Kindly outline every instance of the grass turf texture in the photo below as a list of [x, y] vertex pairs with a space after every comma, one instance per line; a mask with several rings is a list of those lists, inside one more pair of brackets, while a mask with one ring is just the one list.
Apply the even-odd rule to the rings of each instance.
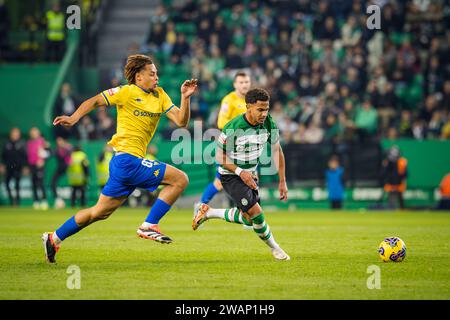
[[[146, 210], [121, 208], [105, 221], [97, 222], [65, 241], [57, 257], [57, 265], [45, 263], [40, 237], [43, 231], [52, 231], [73, 214], [70, 210], [46, 211], [0, 208], [0, 299], [395, 299], [450, 299], [450, 213], [412, 212], [331, 212], [327, 211], [267, 212], [266, 218], [277, 241], [291, 257], [291, 261], [285, 262], [275, 261], [266, 245], [250, 230], [244, 230], [242, 226], [212, 219], [196, 232], [191, 230], [192, 211], [172, 210], [161, 223], [161, 229], [174, 239], [174, 244], [165, 245], [138, 238], [134, 232], [146, 215]], [[387, 236], [399, 236], [407, 245], [406, 260], [400, 263], [383, 263], [377, 253], [378, 244]], [[81, 290], [67, 290], [66, 283], [69, 276], [66, 272], [69, 265], [78, 265], [81, 271]], [[381, 289], [369, 290], [366, 285], [369, 275], [366, 270], [371, 264], [381, 267]]]

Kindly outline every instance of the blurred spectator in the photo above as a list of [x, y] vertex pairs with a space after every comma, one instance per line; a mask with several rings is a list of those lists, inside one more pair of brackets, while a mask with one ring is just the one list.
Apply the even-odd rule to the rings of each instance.
[[394, 127], [390, 127], [387, 132], [387, 134], [386, 138], [389, 140], [394, 140], [398, 139], [398, 133], [396, 128]]
[[370, 99], [366, 98], [363, 103], [361, 107], [357, 109], [355, 120], [355, 125], [357, 129], [357, 132], [361, 142], [366, 141], [369, 137], [375, 135], [377, 128], [377, 112], [372, 106]]
[[82, 207], [86, 206], [86, 191], [89, 175], [89, 162], [86, 154], [81, 150], [80, 146], [76, 146], [73, 151], [71, 155], [71, 160], [67, 170], [68, 180], [69, 184], [72, 188], [71, 197], [71, 207], [74, 208], [78, 199]]
[[424, 107], [420, 109], [419, 113], [418, 118], [426, 123], [428, 123], [431, 119], [437, 107], [436, 98], [432, 95], [431, 95], [426, 98]]
[[96, 113], [97, 119], [97, 123], [95, 127], [96, 131], [96, 138], [99, 139], [107, 139], [109, 140], [115, 132], [116, 129], [114, 120], [108, 114], [105, 108], [99, 108]]
[[295, 133], [296, 132], [298, 128], [298, 124], [292, 120], [288, 115], [285, 116], [279, 120], [278, 125], [278, 127], [281, 133], [287, 132], [291, 135]]
[[62, 176], [66, 174], [67, 169], [71, 161], [72, 145], [65, 140], [65, 139], [61, 137], [56, 137], [56, 147], [53, 153], [56, 157], [57, 161], [57, 167], [55, 172], [53, 175], [51, 184], [53, 196], [55, 200], [55, 205], [54, 203], [55, 208], [60, 209], [65, 207], [65, 203], [62, 198], [58, 196], [57, 189], [57, 185], [58, 181]]
[[230, 45], [227, 52], [226, 65], [232, 69], [239, 69], [244, 67], [244, 65], [242, 57], [239, 53], [238, 49], [234, 44]]
[[426, 137], [429, 138], [436, 138], [434, 139], [440, 138], [441, 134], [441, 131], [444, 124], [442, 113], [441, 111], [437, 110], [435, 111], [434, 111], [426, 129]]
[[441, 102], [442, 109], [446, 112], [450, 114], [450, 80], [446, 80], [443, 87], [443, 91], [442, 95]]
[[375, 103], [377, 107], [377, 111], [380, 118], [380, 126], [383, 131], [390, 126], [397, 115], [396, 104], [397, 106], [397, 99], [393, 90], [393, 86], [390, 82], [384, 81], [380, 86], [378, 90], [375, 95], [375, 99], [374, 103]]
[[401, 157], [399, 148], [396, 146], [392, 146], [388, 151], [387, 157], [383, 161], [382, 179], [384, 187], [384, 192], [387, 194], [389, 207], [392, 208], [397, 208], [397, 203], [402, 210], [404, 207], [404, 203], [403, 194], [406, 189], [406, 181], [408, 173], [407, 168], [407, 158]]
[[361, 38], [362, 33], [357, 20], [355, 16], [349, 16], [345, 24], [343, 25], [342, 30], [342, 35], [343, 45], [346, 46], [354, 46], [358, 44]]
[[188, 56], [190, 52], [190, 48], [188, 43], [187, 43], [185, 34], [181, 33], [180, 32], [177, 36], [176, 41], [172, 48], [172, 56], [177, 56], [179, 61], [183, 60]]
[[440, 210], [450, 210], [450, 173], [447, 173], [443, 178], [439, 186], [439, 189], [441, 198], [438, 205], [437, 209]]
[[78, 132], [78, 139], [82, 141], [93, 140], [95, 139], [96, 135], [96, 131], [95, 126], [91, 118], [87, 115], [82, 118], [80, 123], [78, 123], [76, 127]]
[[[2, 160], [4, 167], [6, 175], [5, 180], [6, 188], [11, 206], [20, 206], [20, 179], [21, 179], [23, 170], [27, 163], [26, 145], [24, 141], [21, 137], [21, 133], [19, 128], [12, 128], [10, 132], [9, 139], [5, 144], [2, 151]], [[12, 193], [10, 183], [14, 178], [15, 185], [15, 197]]]
[[66, 26], [65, 21], [65, 14], [61, 11], [59, 2], [55, 1], [52, 6], [51, 10], [47, 11], [46, 15], [47, 35], [46, 57], [46, 61], [57, 62], [61, 60], [65, 50], [65, 30]]
[[4, 56], [5, 58], [8, 54], [9, 48], [9, 40], [8, 42], [9, 37], [10, 23], [9, 14], [4, 0], [0, 0], [0, 60], [1, 62]]
[[113, 150], [111, 146], [105, 145], [96, 162], [96, 167], [97, 183], [101, 191], [105, 185], [109, 178], [109, 163], [113, 156]]
[[413, 122], [411, 130], [412, 134], [415, 139], [421, 140], [425, 138], [426, 132], [425, 128], [424, 121], [420, 119], [415, 119]]
[[448, 115], [447, 118], [447, 122], [442, 126], [441, 137], [443, 139], [450, 139], [450, 115]]
[[337, 138], [341, 130], [336, 118], [335, 114], [331, 113], [329, 113], [326, 117], [325, 121], [324, 130], [325, 130], [324, 137], [324, 141], [331, 142], [338, 142]]
[[307, 126], [305, 131], [304, 134], [304, 141], [305, 143], [316, 144], [322, 142], [324, 136], [324, 132], [322, 128], [318, 126], [318, 124], [313, 121], [311, 121]]
[[324, 39], [333, 41], [339, 38], [340, 38], [340, 34], [339, 30], [336, 25], [335, 19], [331, 16], [328, 16], [325, 20], [325, 22], [323, 26], [319, 27], [319, 29], [317, 35], [318, 39], [323, 40], [325, 40]]
[[435, 55], [430, 57], [426, 67], [424, 81], [425, 79], [425, 93], [430, 95], [438, 92], [443, 85], [444, 79], [444, 75], [445, 71], [440, 64], [438, 56]]
[[[62, 115], [71, 115], [78, 108], [79, 100], [72, 92], [71, 85], [68, 83], [64, 83], [61, 87], [61, 91], [59, 96], [57, 98], [54, 109], [54, 117]], [[61, 137], [65, 139], [72, 138], [75, 136], [74, 129], [73, 127], [55, 126], [53, 127], [55, 137]]]
[[42, 137], [39, 129], [35, 127], [30, 129], [29, 136], [30, 138], [27, 143], [27, 151], [28, 163], [30, 168], [32, 181], [33, 197], [34, 203], [33, 205], [34, 209], [48, 210], [48, 206], [46, 194], [46, 190], [44, 184], [44, 178], [45, 176], [44, 167], [46, 160], [50, 155], [48, 142]]
[[306, 129], [305, 125], [301, 123], [298, 127], [296, 132], [292, 135], [292, 141], [296, 143], [306, 143], [305, 134]]
[[413, 137], [412, 126], [411, 111], [407, 110], [402, 110], [399, 121], [398, 120], [397, 129], [398, 127], [400, 137], [407, 138], [411, 138]]
[[172, 54], [172, 49], [176, 42], [177, 38], [177, 36], [175, 30], [175, 24], [172, 22], [168, 22], [166, 26], [165, 40], [162, 48], [164, 53], [168, 54]]
[[166, 36], [166, 35], [163, 24], [161, 23], [156, 23], [152, 25], [152, 27], [151, 31], [147, 40], [147, 47], [149, 51], [149, 52], [153, 54], [158, 52], [162, 46], [165, 40]]

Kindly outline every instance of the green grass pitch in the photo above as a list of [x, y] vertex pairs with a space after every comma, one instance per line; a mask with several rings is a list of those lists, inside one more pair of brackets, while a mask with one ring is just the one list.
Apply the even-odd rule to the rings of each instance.
[[[424, 212], [312, 211], [300, 210], [296, 212], [280, 211], [266, 213], [266, 218], [278, 243], [290, 254], [292, 260], [281, 262], [274, 260], [265, 244], [250, 230], [245, 230], [242, 226], [217, 220], [208, 221], [204, 226], [195, 232], [191, 230], [192, 211], [187, 210], [172, 210], [161, 223], [161, 229], [175, 240], [173, 244], [165, 245], [138, 238], [134, 232], [147, 214], [146, 209], [121, 208], [107, 220], [98, 222], [66, 240], [57, 256], [57, 265], [45, 263], [40, 235], [45, 231], [52, 231], [73, 214], [72, 210], [38, 211], [22, 209], [0, 208], [0, 299], [277, 299], [450, 299], [450, 213]], [[378, 244], [387, 236], [399, 236], [407, 245], [406, 260], [400, 263], [383, 263], [377, 253]], [[81, 273], [81, 288], [71, 290], [66, 287], [69, 265], [79, 266]], [[367, 281], [371, 274], [366, 271], [370, 265], [380, 266], [381, 289], [368, 289]]]

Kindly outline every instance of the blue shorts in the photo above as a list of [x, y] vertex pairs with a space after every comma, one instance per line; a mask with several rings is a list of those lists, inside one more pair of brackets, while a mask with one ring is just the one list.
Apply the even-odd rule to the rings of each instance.
[[139, 158], [129, 154], [123, 153], [124, 154], [115, 155], [111, 160], [109, 164], [109, 179], [102, 190], [102, 194], [106, 196], [113, 197], [128, 196], [137, 188], [146, 189], [153, 192], [160, 184], [164, 176], [166, 168], [166, 164], [159, 161]]

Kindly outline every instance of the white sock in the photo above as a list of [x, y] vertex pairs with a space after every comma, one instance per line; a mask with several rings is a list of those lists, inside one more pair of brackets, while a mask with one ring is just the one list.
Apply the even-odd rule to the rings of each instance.
[[62, 242], [58, 236], [57, 236], [56, 232], [53, 232], [51, 236], [52, 238], [53, 243], [58, 246], [58, 244], [59, 246]]
[[277, 242], [275, 240], [273, 236], [273, 234], [272, 234], [269, 239], [263, 241], [269, 246], [269, 247], [275, 249], [275, 248], [279, 248], [279, 246]]
[[141, 225], [141, 227], [146, 228], [152, 227], [158, 225], [156, 224], [152, 224], [147, 222], [143, 222]]
[[206, 216], [209, 219], [225, 219], [224, 217], [225, 211], [228, 209], [217, 209], [211, 208], [207, 211]]

